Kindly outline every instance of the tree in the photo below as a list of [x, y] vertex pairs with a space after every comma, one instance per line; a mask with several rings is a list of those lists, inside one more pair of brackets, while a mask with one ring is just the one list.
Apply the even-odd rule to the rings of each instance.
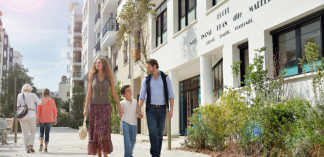
[[67, 101], [63, 101], [63, 104], [62, 109], [63, 109], [67, 112], [69, 112], [69, 108], [70, 102], [68, 99]]
[[83, 119], [83, 110], [86, 96], [86, 92], [85, 94], [84, 90], [81, 85], [77, 85], [79, 86], [73, 88], [72, 102], [71, 109], [72, 107], [72, 111], [70, 112], [73, 118], [74, 117], [76, 121], [77, 120]]
[[[145, 69], [146, 65], [145, 63], [148, 59], [148, 52], [150, 48], [149, 43], [149, 39], [150, 33], [148, 25], [148, 17], [150, 13], [156, 18], [156, 13], [153, 9], [156, 5], [150, 1], [152, 0], [128, 0], [124, 5], [119, 15], [119, 31], [117, 31], [117, 41], [120, 47], [123, 44], [129, 44], [134, 43], [138, 47], [133, 49], [129, 53], [133, 60], [139, 60], [141, 64], [139, 64], [140, 68], [146, 73], [149, 73]], [[144, 59], [140, 58], [141, 54], [144, 56]], [[128, 42], [129, 37], [131, 42], [129, 43]]]
[[62, 107], [63, 107], [64, 104], [64, 100], [63, 102], [62, 98], [53, 97], [54, 100], [56, 105], [57, 111], [58, 112], [57, 115], [60, 115]]
[[16, 77], [17, 79], [16, 94], [21, 93], [22, 86], [25, 84], [29, 84], [34, 87], [33, 88], [32, 92], [35, 93], [37, 92], [37, 88], [34, 85], [33, 81], [33, 77], [32, 77], [27, 74], [29, 70], [22, 65], [16, 64], [15, 65], [11, 67], [8, 71], [6, 76], [2, 78], [2, 84], [0, 100], [1, 111], [0, 112], [2, 116], [7, 117], [12, 117], [14, 112], [13, 109], [13, 105], [17, 106], [15, 105], [17, 104], [13, 104], [14, 100], [14, 78]]
[[[112, 92], [110, 88], [109, 90], [109, 98], [111, 103], [112, 109], [112, 115], [117, 115], [117, 112], [114, 111], [117, 109], [117, 105], [112, 95]], [[121, 81], [117, 81], [117, 85], [115, 87], [117, 94], [119, 98], [120, 101], [122, 97], [120, 83], [121, 85]], [[113, 85], [112, 88], [114, 88]]]

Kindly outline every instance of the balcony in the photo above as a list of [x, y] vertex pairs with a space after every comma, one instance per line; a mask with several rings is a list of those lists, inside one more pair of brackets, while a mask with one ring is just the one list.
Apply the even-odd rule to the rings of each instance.
[[72, 20], [76, 22], [76, 21], [79, 22], [80, 21], [81, 23], [82, 19], [82, 14], [74, 14], [74, 16], [72, 16]]
[[70, 65], [67, 65], [67, 72], [70, 73], [71, 72], [70, 67]]
[[101, 19], [100, 21], [101, 17], [101, 13], [100, 10], [99, 10], [96, 15], [95, 17], [95, 21], [94, 32], [96, 33], [100, 33], [102, 27], [101, 26]]
[[111, 14], [109, 13], [114, 12], [117, 10], [118, 4], [118, 0], [103, 0], [103, 6], [102, 4], [103, 11], [102, 9], [103, 13], [109, 14], [107, 13]]
[[82, 43], [80, 42], [74, 42], [73, 47], [73, 51], [81, 51], [82, 45]]
[[100, 57], [105, 58], [108, 56], [108, 51], [104, 51], [100, 49], [100, 40], [96, 45], [94, 49], [93, 50], [93, 59], [95, 60]]
[[68, 38], [67, 44], [70, 48], [71, 44], [71, 40], [72, 39]]
[[70, 60], [71, 58], [71, 53], [69, 52], [67, 52], [67, 59]]
[[82, 60], [81, 57], [74, 57], [73, 60], [73, 66], [81, 66], [81, 64]]
[[0, 18], [0, 25], [2, 28], [2, 20]]
[[81, 80], [81, 72], [82, 74], [81, 70], [77, 70], [73, 72], [72, 82], [73, 81]]
[[71, 34], [71, 25], [69, 25], [68, 28], [68, 34]]
[[81, 37], [82, 35], [82, 27], [74, 27], [73, 34], [74, 37]]
[[104, 26], [102, 30], [102, 45], [105, 46], [111, 46], [115, 44], [116, 42], [117, 32], [119, 29], [119, 27], [116, 19], [114, 18], [109, 18], [105, 25]]
[[118, 66], [117, 66], [115, 67], [114, 68], [114, 73], [118, 71]]

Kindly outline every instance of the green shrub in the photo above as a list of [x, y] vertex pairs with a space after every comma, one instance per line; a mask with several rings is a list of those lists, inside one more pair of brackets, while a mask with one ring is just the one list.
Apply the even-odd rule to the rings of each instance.
[[111, 122], [110, 125], [112, 134], [113, 133], [120, 133], [120, 119], [118, 115], [111, 115]]

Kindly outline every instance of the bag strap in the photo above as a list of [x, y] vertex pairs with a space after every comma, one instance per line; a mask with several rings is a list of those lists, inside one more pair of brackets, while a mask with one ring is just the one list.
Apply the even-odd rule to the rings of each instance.
[[26, 108], [28, 109], [28, 107], [25, 101], [25, 97], [23, 92], [22, 94], [23, 94], [24, 103]]

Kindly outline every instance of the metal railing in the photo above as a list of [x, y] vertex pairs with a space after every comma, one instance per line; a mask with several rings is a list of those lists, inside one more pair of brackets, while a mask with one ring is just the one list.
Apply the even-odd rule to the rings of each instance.
[[114, 72], [118, 71], [118, 66], [117, 66], [115, 67], [114, 68]]
[[100, 10], [98, 10], [98, 11], [95, 18], [95, 25], [97, 23], [98, 19], [102, 18], [100, 16]]
[[100, 40], [98, 40], [98, 42], [95, 47], [95, 52], [97, 53], [100, 49]]
[[81, 33], [82, 29], [82, 27], [74, 27], [74, 32], [77, 33]]
[[67, 71], [70, 72], [70, 65], [67, 65]]
[[71, 25], [68, 26], [68, 31], [71, 31]]
[[67, 57], [69, 60], [71, 56], [71, 52], [69, 50], [67, 53]]
[[73, 77], [81, 77], [81, 71], [76, 71], [74, 72], [73, 73]]
[[71, 39], [69, 37], [67, 43], [70, 44], [71, 44]]
[[102, 30], [102, 37], [104, 37], [107, 32], [110, 31], [118, 31], [119, 29], [119, 27], [116, 19], [114, 18], [109, 18], [105, 25], [104, 26]]
[[82, 60], [81, 57], [74, 57], [73, 60], [73, 62], [77, 62], [81, 63]]

